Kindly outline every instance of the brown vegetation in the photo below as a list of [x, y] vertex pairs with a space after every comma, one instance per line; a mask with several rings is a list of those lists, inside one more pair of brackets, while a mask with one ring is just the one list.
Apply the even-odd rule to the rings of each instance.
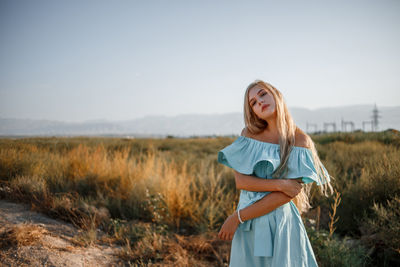
[[[28, 138], [14, 140], [0, 139], [0, 197], [31, 203], [33, 209], [70, 222], [85, 230], [86, 236], [77, 237], [76, 241], [88, 246], [97, 242], [107, 242], [123, 246], [120, 257], [133, 264], [173, 264], [183, 266], [188, 262], [193, 262], [200, 266], [212, 263], [216, 266], [225, 266], [228, 261], [230, 243], [216, 240], [215, 234], [227, 216], [233, 212], [239, 196], [235, 186], [232, 170], [216, 162], [217, 151], [232, 142], [233, 138], [197, 139], [164, 139], [68, 138]], [[358, 264], [366, 264], [365, 258], [369, 249], [369, 256], [377, 259], [369, 262], [378, 263], [380, 248], [373, 240], [363, 244], [367, 250], [358, 250], [357, 254], [351, 254], [353, 250], [339, 240], [347, 236], [361, 241], [362, 227], [368, 222], [375, 225], [387, 225], [383, 220], [368, 221], [365, 217], [380, 218], [381, 210], [390, 207], [387, 203], [400, 196], [400, 180], [399, 133], [392, 132], [379, 134], [344, 134], [315, 136], [318, 152], [326, 168], [335, 179], [332, 184], [340, 194], [341, 206], [338, 198], [325, 198], [319, 195], [316, 187], [312, 188], [311, 205], [319, 210], [317, 230], [309, 229], [312, 241], [320, 262], [331, 261], [328, 242], [336, 242], [339, 253], [344, 253]], [[107, 232], [107, 236], [99, 236], [97, 229]], [[385, 249], [395, 250], [391, 242]], [[315, 210], [304, 216], [306, 221]], [[337, 255], [337, 261], [346, 257]], [[386, 262], [397, 259], [396, 255]]]

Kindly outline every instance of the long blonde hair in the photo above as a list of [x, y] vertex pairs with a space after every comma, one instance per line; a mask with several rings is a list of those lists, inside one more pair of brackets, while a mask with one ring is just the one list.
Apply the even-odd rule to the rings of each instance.
[[[257, 117], [257, 116], [253, 111], [249, 103], [249, 90], [256, 86], [265, 89], [271, 93], [275, 101], [276, 117], [277, 129], [279, 134], [280, 156], [280, 164], [273, 174], [273, 178], [280, 178], [284, 177], [288, 170], [287, 166], [290, 153], [295, 143], [295, 133], [298, 128], [295, 123], [288, 109], [281, 92], [270, 84], [261, 80], [255, 80], [246, 89], [244, 101], [244, 119], [246, 128], [250, 134], [256, 134], [260, 133], [267, 128], [268, 122]], [[320, 160], [314, 143], [309, 135], [305, 134], [308, 142], [309, 148], [311, 150], [315, 168], [316, 168], [319, 180], [320, 190], [323, 195], [328, 196], [328, 188], [331, 194], [333, 191], [328, 173], [324, 169]], [[312, 183], [310, 183], [305, 185], [301, 191], [293, 200], [300, 213], [308, 211], [311, 207], [309, 203], [309, 199]]]

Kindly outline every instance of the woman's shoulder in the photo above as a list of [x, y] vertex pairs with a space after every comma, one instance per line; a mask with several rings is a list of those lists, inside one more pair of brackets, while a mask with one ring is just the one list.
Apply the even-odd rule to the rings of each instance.
[[308, 134], [304, 133], [301, 129], [297, 127], [295, 133], [295, 146], [309, 148], [311, 148], [312, 141]]
[[[311, 148], [312, 144], [312, 141], [308, 134], [304, 133], [301, 129], [297, 127], [295, 133], [295, 142], [294, 146], [307, 148]], [[263, 139], [258, 136], [250, 133], [246, 126], [245, 128], [242, 129], [241, 136], [252, 138], [258, 140]]]
[[262, 131], [258, 133], [251, 133], [249, 129], [246, 127], [242, 129], [241, 136], [247, 137], [261, 142], [272, 143], [277, 143], [278, 137], [267, 136], [264, 131]]
[[241, 134], [240, 133], [241, 136], [250, 137], [249, 134], [250, 134], [246, 126], [244, 129], [243, 127]]

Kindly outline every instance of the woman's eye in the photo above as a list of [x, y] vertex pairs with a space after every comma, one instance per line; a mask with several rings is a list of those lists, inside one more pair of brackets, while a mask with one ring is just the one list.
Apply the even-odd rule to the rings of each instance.
[[[265, 91], [260, 94], [261, 97], [267, 94], [267, 92]], [[256, 101], [254, 101], [249, 105], [254, 106], [256, 103]]]

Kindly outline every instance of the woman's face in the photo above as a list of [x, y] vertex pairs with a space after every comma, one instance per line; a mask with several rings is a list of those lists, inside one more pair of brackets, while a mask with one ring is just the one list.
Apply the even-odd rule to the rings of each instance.
[[249, 95], [249, 104], [254, 113], [256, 114], [258, 118], [262, 119], [267, 120], [276, 115], [275, 106], [275, 101], [273, 96], [270, 92], [269, 90], [256, 86], [249, 90], [248, 97]]

